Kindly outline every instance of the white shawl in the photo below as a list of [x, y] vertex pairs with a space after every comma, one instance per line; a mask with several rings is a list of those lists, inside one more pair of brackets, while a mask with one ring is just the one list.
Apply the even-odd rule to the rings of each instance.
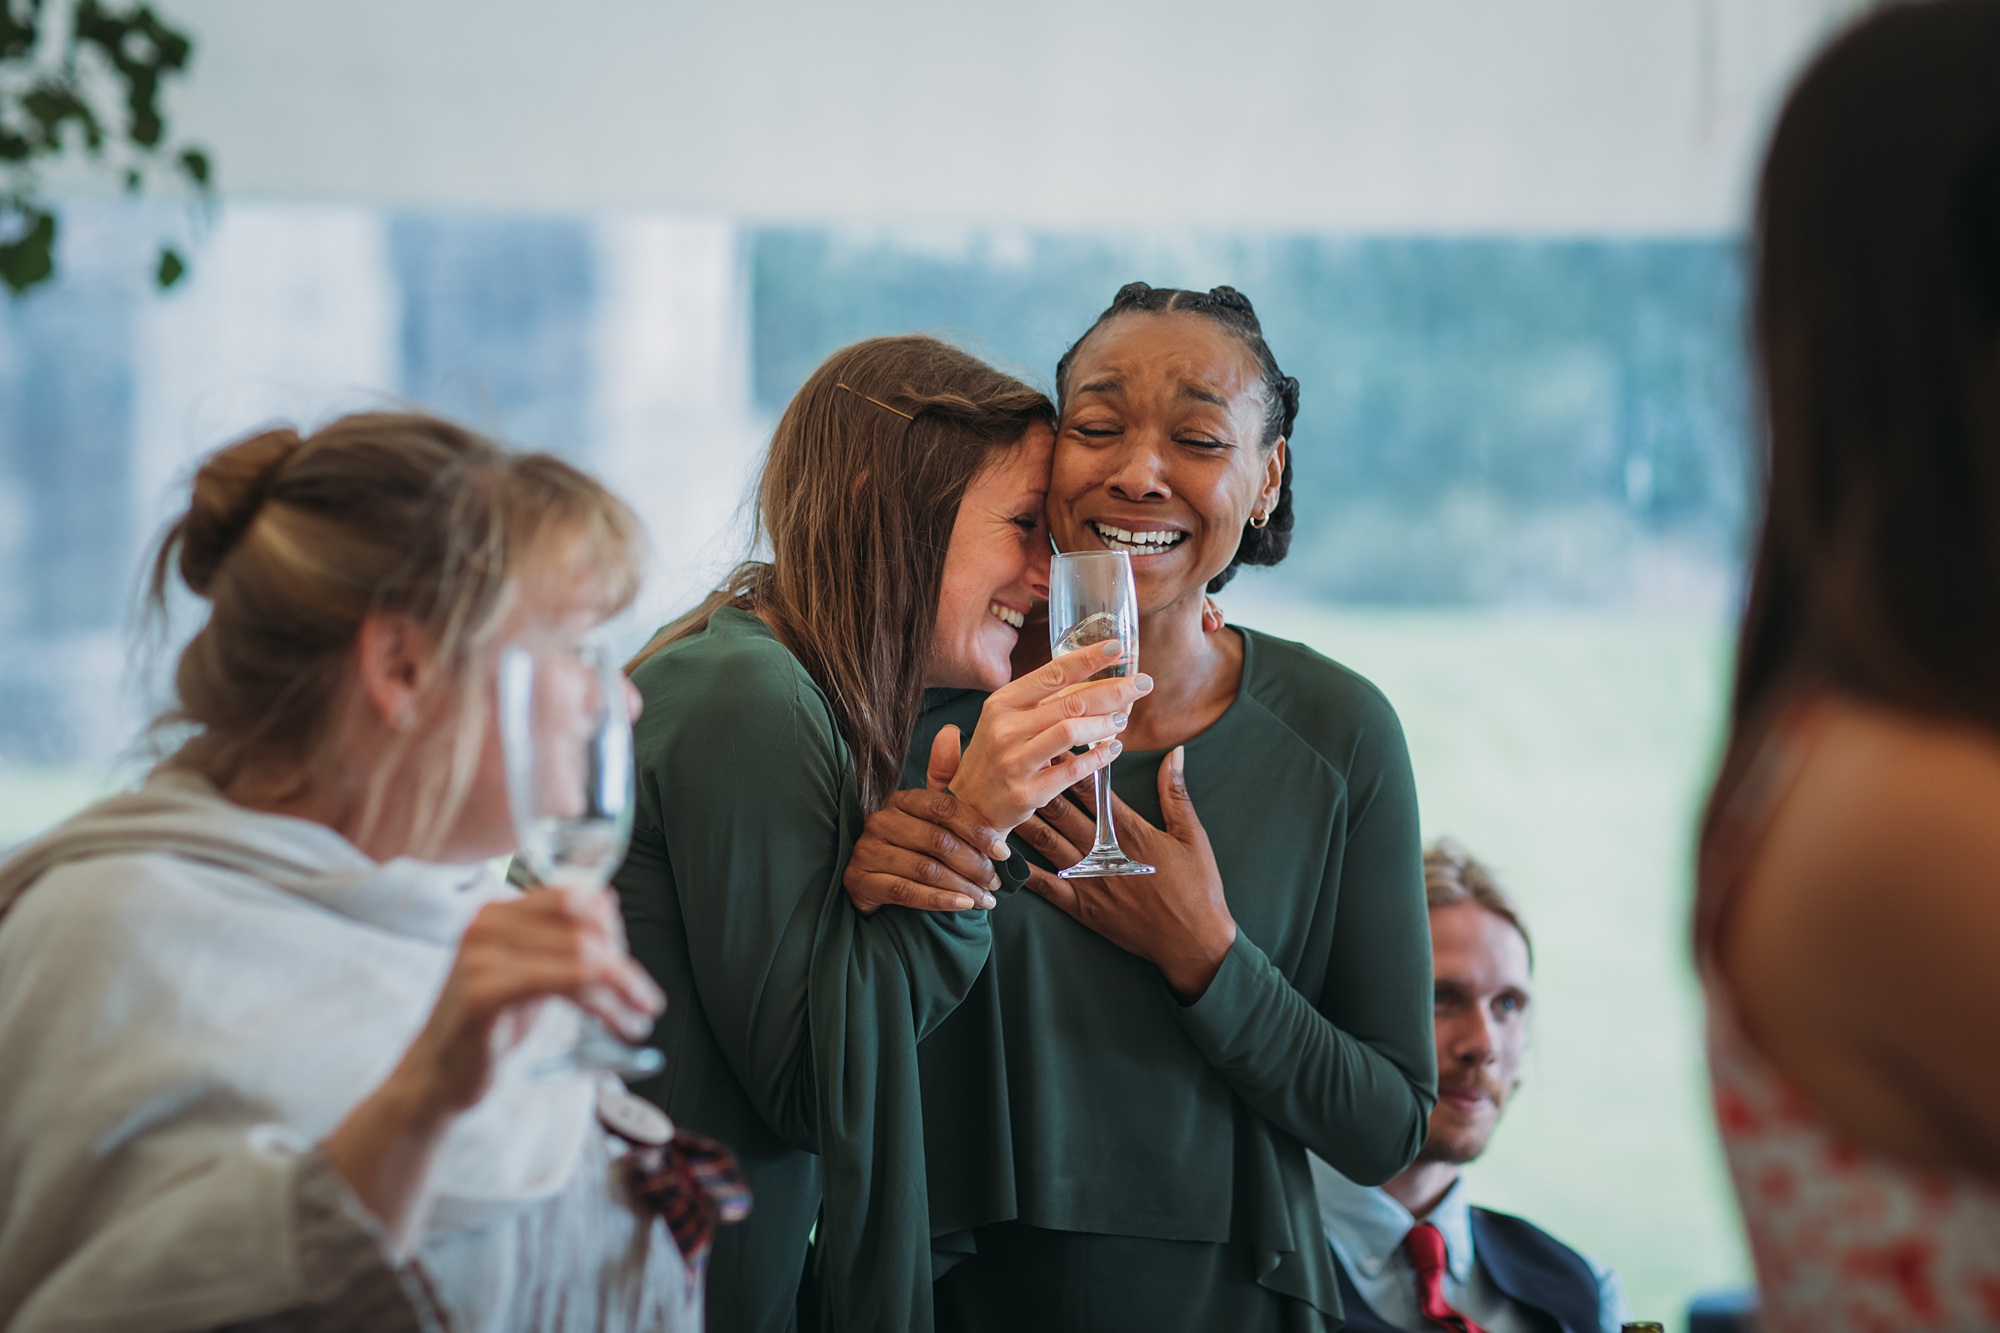
[[[511, 891], [485, 868], [373, 861], [324, 825], [241, 809], [190, 775], [157, 775], [139, 791], [102, 802], [0, 864], [0, 1326], [14, 1333], [56, 1329], [172, 1333], [253, 1318], [307, 1301], [295, 1245], [292, 1182], [300, 1156], [388, 1075], [426, 1019], [471, 915]], [[548, 1005], [481, 1103], [451, 1129], [429, 1183], [432, 1204], [417, 1248], [447, 1307], [477, 1329], [497, 1292], [486, 1290], [517, 1255], [483, 1255], [466, 1239], [568, 1182], [593, 1121], [591, 1079], [547, 1069], [574, 1034], [574, 1010]]]

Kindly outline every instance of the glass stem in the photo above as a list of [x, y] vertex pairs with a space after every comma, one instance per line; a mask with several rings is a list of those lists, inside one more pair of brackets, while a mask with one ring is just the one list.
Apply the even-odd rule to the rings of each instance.
[[1093, 773], [1094, 795], [1097, 812], [1097, 830], [1092, 852], [1093, 856], [1103, 853], [1120, 854], [1114, 828], [1107, 769], [1099, 768]]

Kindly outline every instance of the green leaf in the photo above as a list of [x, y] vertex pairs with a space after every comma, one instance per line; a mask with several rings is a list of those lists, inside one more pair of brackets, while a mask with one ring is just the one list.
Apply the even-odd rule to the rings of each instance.
[[143, 177], [139, 170], [133, 167], [127, 167], [124, 174], [124, 187], [127, 193], [136, 194], [140, 192], [143, 184]]
[[183, 172], [198, 186], [206, 187], [210, 184], [211, 167], [209, 159], [205, 153], [196, 149], [189, 149], [182, 152], [179, 159]]
[[0, 0], [0, 60], [11, 60], [26, 56], [33, 50], [38, 36], [38, 22], [42, 0]]
[[32, 87], [20, 98], [20, 105], [39, 127], [38, 144], [47, 151], [60, 151], [62, 127], [72, 121], [82, 128], [88, 149], [94, 153], [101, 151], [104, 137], [102, 127], [93, 111], [72, 89], [52, 79], [46, 79]]
[[16, 296], [49, 279], [54, 272], [54, 247], [58, 226], [53, 214], [28, 207], [22, 211], [29, 225], [24, 234], [12, 242], [0, 243], [0, 277]]
[[149, 150], [157, 148], [164, 137], [165, 123], [158, 107], [158, 75], [150, 69], [125, 70], [128, 81], [128, 136], [135, 143]]
[[156, 277], [158, 287], [163, 290], [171, 288], [183, 277], [186, 271], [186, 265], [176, 250], [171, 247], [162, 247]]
[[127, 135], [136, 144], [147, 150], [157, 149], [164, 135], [164, 121], [150, 106], [139, 104], [135, 98]]
[[184, 69], [193, 48], [192, 40], [184, 33], [172, 27], [159, 18], [149, 6], [141, 5], [134, 13], [132, 22], [150, 41], [156, 54], [155, 67], [163, 71]]

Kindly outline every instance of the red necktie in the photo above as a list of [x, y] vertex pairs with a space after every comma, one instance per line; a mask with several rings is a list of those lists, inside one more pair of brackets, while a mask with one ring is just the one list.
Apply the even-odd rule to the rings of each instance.
[[1418, 1222], [1407, 1234], [1404, 1242], [1416, 1270], [1419, 1308], [1425, 1317], [1458, 1333], [1486, 1333], [1481, 1325], [1454, 1310], [1446, 1301], [1443, 1286], [1446, 1267], [1446, 1244], [1436, 1225]]

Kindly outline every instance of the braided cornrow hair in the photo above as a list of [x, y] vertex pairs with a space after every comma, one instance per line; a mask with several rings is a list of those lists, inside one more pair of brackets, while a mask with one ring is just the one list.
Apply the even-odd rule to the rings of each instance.
[[[1257, 360], [1266, 400], [1266, 421], [1261, 446], [1268, 450], [1280, 439], [1290, 441], [1299, 405], [1299, 381], [1282, 372], [1266, 342], [1251, 301], [1234, 287], [1218, 286], [1205, 293], [1182, 289], [1156, 288], [1140, 281], [1122, 286], [1107, 309], [1059, 359], [1056, 374], [1059, 413], [1066, 402], [1069, 371], [1077, 349], [1108, 320], [1129, 313], [1194, 313], [1210, 318], [1238, 338]], [[1207, 583], [1207, 592], [1217, 593], [1231, 580], [1240, 564], [1275, 566], [1288, 554], [1294, 523], [1292, 479], [1294, 450], [1287, 448], [1279, 496], [1263, 529], [1246, 525], [1231, 563]]]

